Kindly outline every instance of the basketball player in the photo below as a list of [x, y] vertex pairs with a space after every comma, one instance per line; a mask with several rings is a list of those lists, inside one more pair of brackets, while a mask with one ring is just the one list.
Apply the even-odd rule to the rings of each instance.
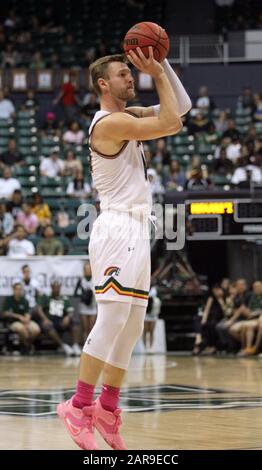
[[[152, 47], [147, 59], [139, 48], [129, 52], [128, 59], [137, 69], [152, 76], [160, 99], [160, 105], [147, 108], [138, 107], [126, 108], [126, 103], [135, 97], [134, 80], [125, 57], [121, 55], [104, 56], [91, 64], [90, 69], [94, 89], [100, 98], [101, 108], [95, 115], [90, 127], [90, 146], [91, 162], [94, 185], [98, 191], [101, 205], [101, 213], [94, 224], [90, 240], [89, 251], [98, 308], [97, 322], [86, 340], [81, 358], [79, 379], [75, 395], [70, 400], [58, 405], [58, 414], [63, 420], [71, 436], [80, 447], [86, 449], [97, 449], [94, 433], [94, 426], [110, 446], [118, 450], [127, 448], [119, 432], [121, 410], [118, 406], [120, 390], [135, 344], [142, 334], [150, 284], [150, 242], [148, 233], [141, 235], [142, 231], [149, 231], [148, 219], [151, 212], [151, 197], [147, 178], [145, 162], [141, 141], [175, 134], [182, 129], [181, 116], [191, 108], [191, 102], [181, 83], [166, 60], [162, 65], [154, 59]], [[102, 371], [103, 383], [101, 395], [93, 402], [94, 388]]]

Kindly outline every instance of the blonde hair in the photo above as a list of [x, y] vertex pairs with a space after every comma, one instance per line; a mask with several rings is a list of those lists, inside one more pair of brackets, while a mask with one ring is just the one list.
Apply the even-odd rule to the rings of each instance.
[[98, 59], [89, 66], [89, 69], [93, 86], [94, 90], [97, 95], [101, 95], [101, 90], [98, 84], [98, 79], [101, 78], [105, 79], [109, 78], [107, 73], [108, 65], [112, 62], [117, 62], [128, 63], [128, 60], [124, 54], [117, 54], [113, 55], [110, 55], [102, 57]]

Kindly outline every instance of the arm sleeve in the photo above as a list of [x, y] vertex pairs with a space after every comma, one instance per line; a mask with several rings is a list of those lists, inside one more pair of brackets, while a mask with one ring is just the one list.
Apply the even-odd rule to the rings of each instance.
[[184, 87], [180, 80], [169, 63], [167, 59], [166, 58], [163, 62], [163, 67], [171, 85], [175, 94], [177, 99], [179, 115], [182, 116], [188, 112], [191, 109], [192, 105], [191, 100]]

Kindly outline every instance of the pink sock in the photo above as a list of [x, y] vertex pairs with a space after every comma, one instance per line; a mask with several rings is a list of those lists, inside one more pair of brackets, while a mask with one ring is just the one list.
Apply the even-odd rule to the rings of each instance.
[[117, 408], [119, 400], [120, 390], [120, 388], [111, 386], [104, 384], [103, 383], [102, 390], [100, 397], [100, 401], [103, 408], [108, 411], [114, 412]]
[[79, 380], [78, 381], [75, 396], [74, 394], [72, 403], [74, 407], [82, 409], [83, 407], [91, 405], [93, 400], [94, 390], [95, 386], [93, 385], [88, 384]]

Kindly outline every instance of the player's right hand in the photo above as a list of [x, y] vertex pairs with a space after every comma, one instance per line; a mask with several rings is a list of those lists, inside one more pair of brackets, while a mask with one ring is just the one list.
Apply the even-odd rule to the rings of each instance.
[[144, 73], [146, 73], [150, 75], [154, 78], [156, 78], [165, 72], [163, 67], [159, 62], [154, 59], [153, 50], [152, 46], [149, 46], [149, 56], [147, 59], [140, 48], [138, 46], [135, 53], [133, 50], [129, 50], [127, 56], [127, 57], [132, 64], [140, 71]]

